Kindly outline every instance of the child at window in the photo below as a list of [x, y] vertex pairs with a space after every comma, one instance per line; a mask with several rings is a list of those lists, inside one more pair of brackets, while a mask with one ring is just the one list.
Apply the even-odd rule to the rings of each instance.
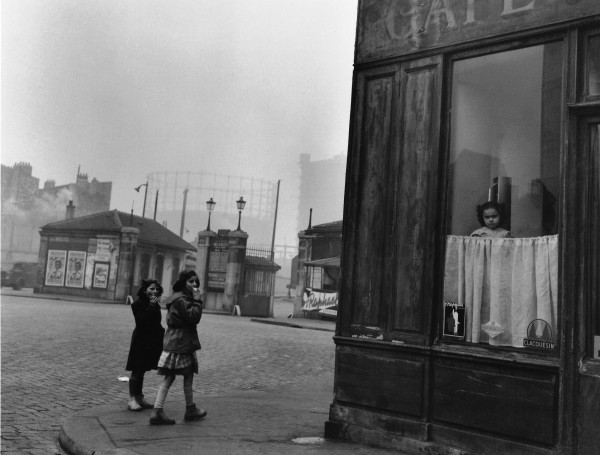
[[477, 217], [479, 222], [482, 227], [474, 231], [471, 235], [473, 237], [483, 237], [502, 238], [511, 237], [510, 231], [500, 227], [504, 216], [502, 205], [493, 201], [489, 201], [477, 206]]

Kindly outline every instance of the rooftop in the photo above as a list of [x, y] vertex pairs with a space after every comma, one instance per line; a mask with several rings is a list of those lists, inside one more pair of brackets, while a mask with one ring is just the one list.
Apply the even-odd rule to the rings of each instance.
[[99, 232], [111, 232], [116, 233], [121, 231], [123, 227], [133, 227], [139, 229], [139, 243], [142, 245], [153, 245], [160, 246], [181, 251], [196, 251], [195, 247], [159, 223], [151, 219], [129, 214], [116, 210], [112, 210], [60, 221], [47, 224], [42, 227], [42, 232], [46, 233], [55, 231]]

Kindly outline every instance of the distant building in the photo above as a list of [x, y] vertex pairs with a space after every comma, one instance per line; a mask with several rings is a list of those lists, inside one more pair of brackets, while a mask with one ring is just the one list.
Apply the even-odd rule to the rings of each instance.
[[[141, 279], [156, 278], [168, 294], [180, 271], [188, 267], [187, 257], [196, 255], [196, 248], [162, 225], [150, 219], [112, 210], [47, 224], [40, 231], [41, 240], [38, 257], [38, 279], [34, 292], [85, 296], [109, 300], [124, 300], [127, 295], [135, 295]], [[67, 209], [67, 218], [73, 215], [72, 204]]]
[[2, 232], [1, 262], [3, 270], [8, 269], [16, 262], [36, 262], [39, 249], [39, 228], [45, 224], [63, 219], [65, 207], [69, 201], [73, 201], [79, 216], [109, 210], [112, 186], [112, 182], [100, 182], [94, 178], [88, 182], [88, 176], [78, 170], [75, 183], [57, 186], [54, 180], [47, 180], [40, 190], [40, 179], [32, 175], [32, 167], [29, 163], [21, 162], [11, 166], [1, 165], [2, 201], [1, 228]]
[[299, 204], [297, 218], [297, 232], [301, 231], [307, 228], [309, 217], [309, 210], [313, 208], [313, 220], [318, 223], [333, 219], [342, 219], [343, 213], [346, 160], [346, 155], [341, 154], [325, 160], [310, 161], [310, 154], [301, 154], [299, 163], [300, 169], [300, 179]]
[[70, 194], [70, 199], [77, 208], [77, 212], [78, 216], [82, 216], [108, 210], [110, 209], [110, 203], [112, 187], [112, 182], [101, 182], [94, 178], [89, 182], [87, 173], [82, 173], [78, 168], [78, 171], [75, 183], [69, 183], [64, 185], [56, 186], [54, 180], [47, 180], [43, 188], [38, 191], [39, 198], [56, 199], [60, 198], [62, 194]]
[[9, 201], [21, 209], [31, 208], [38, 192], [39, 184], [39, 178], [32, 177], [32, 166], [26, 162], [20, 162], [11, 167], [3, 165], [1, 167], [1, 194], [2, 204]]
[[298, 234], [299, 242], [299, 250], [296, 259], [296, 273], [292, 278], [291, 287], [295, 289], [294, 310], [295, 315], [302, 315], [308, 318], [320, 318], [329, 319], [337, 317], [337, 308], [340, 272], [340, 262], [342, 243], [342, 220], [309, 227]]

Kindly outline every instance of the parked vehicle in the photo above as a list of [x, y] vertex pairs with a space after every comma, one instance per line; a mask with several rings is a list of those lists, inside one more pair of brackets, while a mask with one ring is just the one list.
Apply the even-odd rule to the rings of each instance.
[[31, 288], [35, 285], [37, 277], [37, 262], [21, 262], [19, 263], [15, 263], [10, 273], [9, 281], [13, 289], [18, 290], [24, 288]]
[[10, 272], [8, 271], [2, 270], [1, 273], [1, 285], [2, 287], [11, 285], [10, 278]]

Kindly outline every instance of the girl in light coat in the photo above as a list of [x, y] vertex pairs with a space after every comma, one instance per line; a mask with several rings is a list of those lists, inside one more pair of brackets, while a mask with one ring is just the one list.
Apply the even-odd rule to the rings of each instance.
[[207, 412], [197, 407], [193, 399], [193, 376], [198, 373], [198, 364], [196, 352], [201, 348], [197, 332], [197, 327], [202, 315], [202, 301], [200, 297], [199, 280], [194, 270], [180, 272], [178, 279], [173, 286], [173, 294], [166, 303], [167, 311], [167, 328], [163, 342], [163, 350], [158, 363], [158, 375], [164, 375], [163, 381], [159, 388], [152, 415], [150, 419], [150, 424], [157, 425], [175, 424], [174, 420], [169, 418], [164, 414], [163, 407], [167, 394], [177, 375], [183, 375], [183, 386], [186, 405], [184, 420], [189, 421], [197, 420], [206, 416]]

